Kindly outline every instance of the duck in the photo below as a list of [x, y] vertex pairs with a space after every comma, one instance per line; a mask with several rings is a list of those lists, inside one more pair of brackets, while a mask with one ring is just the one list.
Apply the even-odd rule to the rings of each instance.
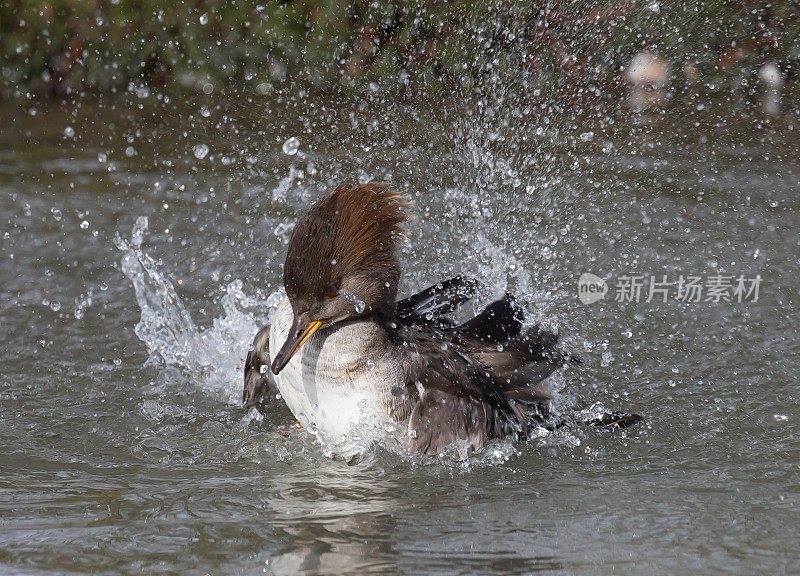
[[[438, 455], [456, 442], [474, 454], [494, 439], [526, 440], [538, 426], [554, 426], [548, 377], [565, 364], [581, 362], [558, 349], [558, 335], [537, 326], [524, 328], [524, 309], [509, 293], [488, 305], [474, 317], [457, 324], [452, 315], [478, 294], [478, 282], [463, 275], [447, 279], [402, 300], [397, 299], [401, 270], [397, 251], [411, 219], [412, 201], [388, 183], [370, 182], [360, 185], [346, 181], [315, 202], [297, 221], [289, 241], [283, 271], [285, 294], [270, 323], [257, 331], [244, 363], [243, 406], [263, 410], [273, 399], [281, 397], [299, 423], [323, 442], [334, 445], [375, 424], [390, 430], [401, 430], [410, 454]], [[641, 418], [615, 412], [606, 416], [601, 425], [624, 427]]]

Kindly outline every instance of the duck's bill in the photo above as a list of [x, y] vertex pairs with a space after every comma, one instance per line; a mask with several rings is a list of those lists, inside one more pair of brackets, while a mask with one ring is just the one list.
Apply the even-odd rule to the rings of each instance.
[[271, 366], [272, 373], [276, 375], [280, 373], [294, 355], [317, 330], [323, 325], [323, 321], [310, 321], [306, 316], [302, 316], [294, 321], [286, 341], [274, 359]]

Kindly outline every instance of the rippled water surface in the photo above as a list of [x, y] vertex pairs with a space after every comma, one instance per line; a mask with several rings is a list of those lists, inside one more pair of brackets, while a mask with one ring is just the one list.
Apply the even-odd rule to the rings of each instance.
[[[800, 116], [790, 102], [772, 119], [743, 103], [675, 99], [660, 113], [636, 113], [611, 102], [595, 109], [573, 101], [551, 106], [439, 109], [429, 106], [341, 100], [301, 93], [273, 97], [194, 100], [124, 97], [49, 106], [4, 104], [0, 117], [0, 572], [27, 574], [334, 574], [643, 574], [797, 573], [800, 569], [800, 416], [798, 384], [798, 279], [800, 275]], [[529, 300], [534, 318], [560, 331], [564, 347], [585, 360], [556, 377], [563, 409], [582, 410], [596, 403], [643, 414], [648, 423], [620, 434], [571, 427], [525, 444], [498, 443], [466, 462], [456, 454], [422, 462], [377, 446], [352, 465], [329, 457], [277, 401], [265, 417], [240, 409], [241, 364], [251, 337], [277, 304], [286, 243], [299, 211], [332, 186], [344, 179], [390, 179], [415, 198], [417, 218], [402, 252], [404, 294], [461, 271], [479, 278], [484, 286], [478, 306], [509, 289]], [[757, 302], [677, 302], [615, 302], [614, 279], [635, 273], [660, 277], [732, 275], [763, 278]], [[577, 279], [585, 271], [607, 278], [612, 289], [603, 301], [585, 307], [577, 298]]]

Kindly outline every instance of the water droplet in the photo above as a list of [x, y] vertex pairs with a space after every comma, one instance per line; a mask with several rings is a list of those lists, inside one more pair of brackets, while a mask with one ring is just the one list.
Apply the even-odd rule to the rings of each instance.
[[201, 106], [200, 113], [202, 117], [208, 118], [211, 114], [211, 112], [209, 108], [205, 106]]
[[200, 16], [199, 21], [201, 25], [205, 25], [208, 23], [209, 19], [208, 14], [205, 14], [205, 13]]
[[196, 144], [193, 148], [193, 154], [197, 159], [201, 160], [205, 158], [209, 152], [209, 147], [205, 144]]
[[284, 153], [291, 156], [296, 154], [299, 150], [300, 142], [298, 138], [294, 137], [291, 137], [283, 143], [282, 149]]
[[102, 164], [106, 163], [108, 158], [107, 154], [100, 152], [102, 153], [98, 153], [97, 158], [98, 162]]
[[89, 223], [87, 220], [83, 220], [80, 224], [80, 228], [84, 230], [85, 230], [89, 227]]
[[51, 213], [53, 217], [56, 221], [60, 221], [62, 218], [62, 213], [59, 209], [55, 208], [51, 208]]
[[364, 311], [366, 307], [365, 303], [350, 292], [344, 289], [343, 288], [340, 292], [350, 304], [354, 306], [356, 313], [360, 314]]
[[68, 126], [64, 129], [64, 133], [63, 131], [65, 137], [70, 138], [74, 137], [75, 133], [74, 128], [70, 126]]

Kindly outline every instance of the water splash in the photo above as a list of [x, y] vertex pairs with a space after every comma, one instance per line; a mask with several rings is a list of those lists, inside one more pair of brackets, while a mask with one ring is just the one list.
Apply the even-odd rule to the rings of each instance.
[[340, 459], [352, 464], [362, 461], [377, 451], [381, 451], [391, 454], [403, 456], [407, 455], [406, 427], [400, 424], [392, 425], [373, 413], [365, 410], [361, 419], [349, 432], [335, 442], [327, 440], [314, 429], [307, 430], [315, 436], [324, 455], [329, 458]]
[[[267, 309], [272, 313], [283, 295], [281, 291], [274, 292], [265, 300], [249, 297], [243, 292], [241, 279], [232, 281], [221, 300], [223, 314], [214, 320], [210, 328], [201, 329], [196, 325], [173, 285], [161, 270], [162, 264], [143, 251], [142, 244], [148, 233], [148, 217], [139, 217], [132, 230], [130, 241], [116, 235], [115, 244], [122, 253], [121, 268], [132, 284], [142, 314], [135, 327], [136, 336], [146, 345], [150, 354], [149, 362], [177, 368], [179, 374], [208, 392], [216, 394], [225, 402], [239, 404], [241, 392], [241, 367], [253, 335], [265, 320], [256, 311]], [[360, 461], [376, 449], [396, 454], [406, 454], [405, 429], [401, 426], [389, 429], [383, 421], [364, 421], [358, 428], [336, 443], [328, 442], [311, 427], [306, 431], [315, 436], [323, 455], [353, 463]], [[518, 453], [514, 443], [505, 441], [493, 444], [468, 459], [465, 446], [455, 443], [439, 461], [464, 467], [501, 464]], [[557, 373], [551, 376], [550, 386], [555, 395], [554, 408], [560, 413], [572, 407], [571, 397], [558, 394], [564, 387], [564, 375]], [[546, 444], [561, 445], [565, 439], [548, 438]], [[160, 414], [151, 405], [147, 410], [147, 415]], [[248, 422], [254, 418], [251, 414], [242, 420]]]
[[249, 297], [243, 292], [241, 279], [232, 281], [221, 301], [223, 316], [214, 319], [212, 326], [203, 330], [199, 329], [172, 284], [161, 271], [159, 263], [142, 250], [141, 246], [148, 230], [148, 218], [143, 216], [136, 219], [129, 241], [117, 235], [114, 243], [122, 253], [121, 269], [132, 283], [141, 314], [134, 330], [136, 335], [146, 346], [150, 354], [148, 362], [177, 367], [205, 390], [220, 395], [225, 402], [239, 403], [241, 395], [241, 367], [253, 336], [263, 321], [253, 310], [275, 306], [277, 291], [265, 302]]
[[[146, 346], [150, 354], [148, 362], [178, 369], [179, 374], [209, 392], [216, 394], [224, 401], [234, 404], [240, 403], [242, 385], [241, 378], [243, 361], [254, 334], [265, 321], [254, 311], [268, 309], [272, 313], [283, 295], [282, 291], [276, 291], [265, 301], [249, 297], [243, 292], [241, 280], [231, 281], [221, 301], [223, 315], [215, 319], [209, 329], [201, 329], [194, 323], [189, 312], [171, 283], [161, 269], [161, 264], [143, 251], [142, 244], [148, 232], [148, 217], [138, 217], [128, 241], [117, 234], [115, 244], [122, 253], [121, 268], [132, 284], [142, 314], [133, 331]], [[356, 429], [336, 443], [328, 442], [312, 427], [306, 431], [317, 437], [322, 453], [328, 457], [353, 462], [359, 461], [374, 448], [382, 448], [395, 453], [402, 453], [400, 438], [404, 431], [401, 426], [389, 429], [379, 418], [365, 418]], [[158, 401], [142, 407], [145, 416], [159, 418], [165, 411]], [[250, 422], [255, 417], [252, 413], [243, 418], [243, 422]]]

